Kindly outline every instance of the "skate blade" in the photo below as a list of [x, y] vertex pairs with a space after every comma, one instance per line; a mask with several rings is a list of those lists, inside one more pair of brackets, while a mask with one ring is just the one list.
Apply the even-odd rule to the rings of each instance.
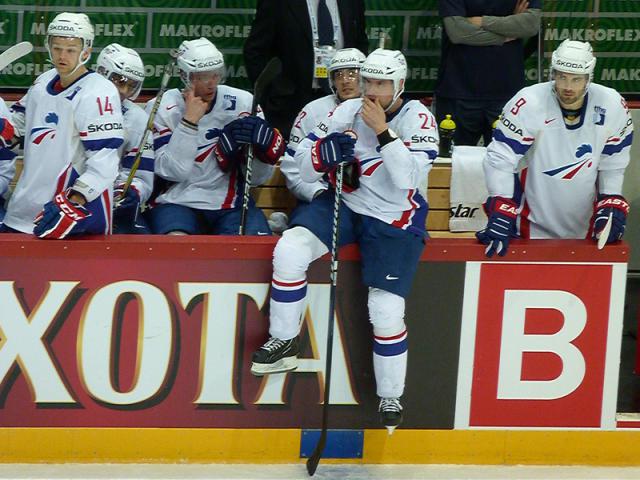
[[265, 375], [275, 374], [280, 373], [284, 373], [296, 370], [298, 366], [297, 361], [295, 357], [291, 359], [284, 359], [273, 364], [264, 364], [252, 363], [251, 372], [254, 376], [261, 377]]
[[391, 426], [387, 425], [386, 427], [388, 435], [391, 436], [394, 432], [397, 427], [397, 425]]

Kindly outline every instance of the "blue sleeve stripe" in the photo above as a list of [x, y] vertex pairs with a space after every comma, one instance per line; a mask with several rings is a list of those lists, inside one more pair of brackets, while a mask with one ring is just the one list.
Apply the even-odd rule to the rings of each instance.
[[17, 154], [7, 148], [2, 148], [4, 149], [0, 149], [0, 161], [9, 161], [14, 159], [17, 155]]
[[519, 155], [523, 155], [527, 152], [531, 145], [523, 144], [514, 139], [509, 138], [502, 133], [501, 129], [495, 128], [493, 136], [494, 140], [507, 144], [515, 154]]
[[123, 143], [123, 138], [104, 138], [106, 139], [90, 140], [82, 140], [82, 144], [86, 150], [95, 151], [105, 149], [118, 149]]
[[633, 138], [633, 131], [621, 142], [617, 144], [613, 145], [605, 145], [602, 152], [603, 155], [612, 155], [620, 152], [627, 146], [631, 145]]
[[295, 155], [295, 149], [288, 147], [287, 146], [286, 153], [292, 157], [296, 156]]
[[25, 112], [25, 108], [23, 105], [15, 103], [11, 106], [11, 110], [12, 110], [16, 112], [24, 113]]
[[162, 147], [168, 144], [170, 140], [172, 135], [169, 134], [158, 138], [154, 139], [153, 146], [156, 151]]
[[[139, 165], [137, 169], [143, 171], [147, 171], [154, 172], [154, 159], [147, 157], [141, 157]], [[135, 156], [128, 156], [123, 159], [121, 163], [123, 168], [131, 168], [134, 162]]]
[[412, 152], [417, 153], [423, 153], [427, 155], [430, 160], [434, 160], [437, 157], [438, 153], [437, 151], [433, 150], [412, 149], [408, 149]]
[[307, 135], [306, 139], [307, 138], [315, 142], [316, 141], [320, 138], [317, 136], [312, 132], [311, 132]]

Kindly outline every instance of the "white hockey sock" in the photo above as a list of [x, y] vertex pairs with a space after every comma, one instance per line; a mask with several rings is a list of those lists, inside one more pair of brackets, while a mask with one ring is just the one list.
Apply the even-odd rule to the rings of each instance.
[[270, 325], [269, 332], [271, 336], [284, 340], [288, 340], [298, 335], [304, 308], [306, 304], [306, 293], [307, 289], [306, 272], [310, 263], [326, 252], [326, 247], [308, 230], [302, 227], [296, 227], [285, 232], [274, 249], [273, 272], [270, 305]]
[[373, 364], [377, 387], [377, 395], [382, 398], [387, 397], [401, 397], [404, 391], [407, 363], [407, 333], [405, 329], [401, 334], [391, 337], [384, 337], [374, 336], [374, 343]]

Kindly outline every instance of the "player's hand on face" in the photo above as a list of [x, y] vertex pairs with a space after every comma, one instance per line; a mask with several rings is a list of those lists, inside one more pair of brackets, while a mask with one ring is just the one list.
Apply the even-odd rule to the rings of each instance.
[[366, 125], [370, 127], [377, 135], [385, 131], [388, 127], [386, 121], [386, 115], [378, 99], [374, 101], [364, 96], [363, 100], [363, 104], [361, 112], [361, 116]]
[[193, 90], [189, 88], [184, 91], [183, 95], [185, 103], [185, 108], [184, 119], [192, 123], [197, 124], [209, 108], [209, 103], [196, 96]]

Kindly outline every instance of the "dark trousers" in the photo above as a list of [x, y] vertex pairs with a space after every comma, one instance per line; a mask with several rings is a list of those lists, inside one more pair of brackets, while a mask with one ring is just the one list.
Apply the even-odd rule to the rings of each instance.
[[467, 145], [474, 146], [478, 144], [480, 138], [483, 137], [485, 147], [490, 143], [492, 136], [492, 125], [498, 118], [507, 100], [471, 100], [455, 99], [443, 97], [436, 97], [435, 104], [436, 117], [438, 124], [449, 114], [456, 124], [456, 131], [454, 137], [454, 141], [455, 145]]

